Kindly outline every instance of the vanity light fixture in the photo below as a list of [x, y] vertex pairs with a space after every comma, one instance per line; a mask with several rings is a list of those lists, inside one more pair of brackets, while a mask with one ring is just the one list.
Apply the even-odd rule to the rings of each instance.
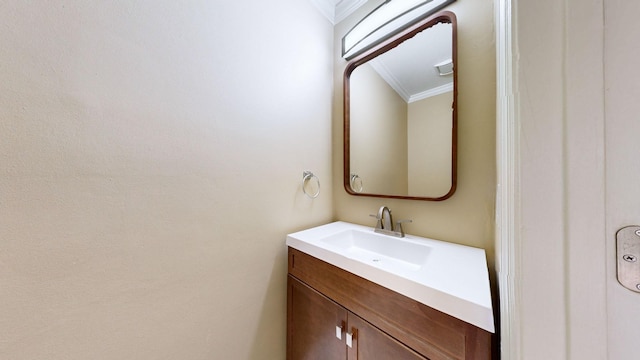
[[387, 0], [376, 8], [353, 27], [342, 39], [342, 57], [349, 60], [401, 31], [415, 23], [419, 20], [441, 9], [456, 0]]

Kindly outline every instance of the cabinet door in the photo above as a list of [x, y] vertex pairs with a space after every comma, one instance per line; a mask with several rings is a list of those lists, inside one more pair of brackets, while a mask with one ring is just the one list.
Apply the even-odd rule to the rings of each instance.
[[345, 335], [343, 330], [340, 334], [341, 340], [337, 336], [336, 326], [345, 328], [347, 317], [347, 311], [335, 303], [291, 276], [288, 276], [287, 343], [287, 360], [346, 360], [347, 352], [344, 339]]
[[399, 360], [423, 360], [428, 359], [420, 355], [381, 331], [359, 317], [349, 312], [348, 317], [348, 326], [349, 332], [353, 334], [352, 346], [348, 348], [348, 360], [384, 360], [388, 359]]

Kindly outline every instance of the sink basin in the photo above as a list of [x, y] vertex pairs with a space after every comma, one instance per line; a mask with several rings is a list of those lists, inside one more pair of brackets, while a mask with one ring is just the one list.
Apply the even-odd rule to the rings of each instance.
[[485, 250], [411, 235], [400, 238], [373, 232], [373, 228], [345, 222], [335, 222], [287, 235], [286, 244], [291, 247], [420, 302], [431, 307], [488, 331], [495, 332], [489, 278]]
[[355, 229], [351, 229], [335, 233], [320, 240], [351, 258], [360, 260], [378, 267], [387, 268], [399, 267], [407, 270], [418, 271], [426, 262], [431, 248], [425, 244], [417, 243], [404, 238], [395, 238], [391, 242], [388, 236], [369, 231], [364, 231]]

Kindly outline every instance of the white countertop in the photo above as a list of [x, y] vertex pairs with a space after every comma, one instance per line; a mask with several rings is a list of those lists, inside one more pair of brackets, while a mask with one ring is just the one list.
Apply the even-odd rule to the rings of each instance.
[[[287, 245], [424, 304], [490, 332], [495, 332], [490, 285], [485, 250], [411, 235], [400, 238], [374, 233], [373, 228], [344, 222], [334, 222], [287, 235], [286, 241]], [[363, 250], [352, 243], [353, 234], [358, 237], [378, 243], [377, 247], [371, 251]]]

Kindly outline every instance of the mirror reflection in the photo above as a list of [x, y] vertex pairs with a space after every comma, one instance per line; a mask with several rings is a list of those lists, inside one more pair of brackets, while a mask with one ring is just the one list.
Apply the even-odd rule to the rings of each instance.
[[454, 22], [451, 16], [436, 15], [432, 20], [417, 25], [412, 37], [405, 41], [401, 38], [394, 41], [400, 44], [385, 52], [384, 43], [378, 52], [353, 61], [345, 72], [345, 187], [349, 193], [356, 195], [409, 198], [428, 200], [443, 200], [452, 195], [455, 188], [455, 79]]

